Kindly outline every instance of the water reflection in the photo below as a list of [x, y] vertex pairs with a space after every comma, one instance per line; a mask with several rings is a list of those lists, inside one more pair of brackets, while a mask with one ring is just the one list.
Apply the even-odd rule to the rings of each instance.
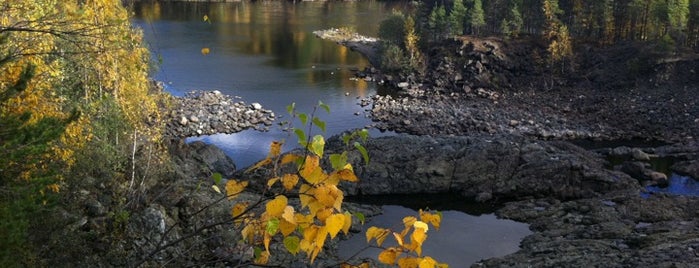
[[[682, 176], [673, 172], [669, 177], [668, 185], [667, 187], [649, 186], [645, 188], [652, 193], [666, 193], [676, 195], [699, 196], [699, 181], [695, 180], [695, 179], [688, 176]], [[646, 197], [649, 195], [645, 194], [642, 196]]]
[[[283, 115], [288, 104], [295, 102], [302, 112], [310, 112], [312, 106], [321, 100], [332, 108], [331, 115], [321, 114], [321, 118], [328, 121], [328, 135], [336, 134], [348, 129], [365, 127], [371, 123], [364, 115], [364, 110], [357, 105], [357, 99], [376, 93], [376, 84], [350, 80], [352, 69], [360, 69], [370, 65], [364, 57], [334, 43], [316, 38], [311, 31], [335, 27], [354, 27], [359, 33], [376, 36], [379, 22], [395, 9], [406, 9], [409, 2], [349, 1], [298, 2], [280, 1], [242, 1], [225, 3], [179, 2], [139, 2], [134, 4], [135, 19], [133, 23], [143, 29], [145, 38], [156, 58], [160, 59], [159, 70], [153, 77], [166, 83], [168, 91], [175, 95], [181, 95], [191, 90], [219, 90], [223, 93], [240, 97], [248, 103], [258, 102], [278, 115]], [[285, 138], [287, 134], [276, 128], [267, 133], [249, 131], [230, 135], [217, 135], [190, 139], [200, 139], [220, 146], [242, 167], [258, 160], [266, 155], [270, 141]], [[202, 55], [200, 51], [205, 47], [210, 49], [210, 55]], [[205, 14], [210, 20], [203, 21]]]
[[[486, 214], [478, 216], [474, 216], [458, 211], [442, 211], [443, 219], [439, 230], [432, 229], [428, 230], [428, 237], [423, 246], [423, 255], [431, 257], [440, 262], [449, 264], [449, 267], [468, 267], [472, 264], [482, 259], [501, 256], [516, 252], [519, 248], [520, 241], [526, 236], [532, 233], [526, 224], [508, 220], [497, 219], [493, 214]], [[400, 221], [403, 217], [418, 214], [415, 210], [395, 205], [382, 206], [384, 213], [374, 218], [364, 226], [375, 226], [383, 228], [396, 228], [402, 224]], [[365, 232], [353, 235], [349, 240], [341, 242], [339, 246], [339, 255], [343, 258], [348, 258], [363, 249], [367, 247]], [[358, 254], [358, 258], [372, 258], [376, 259], [381, 250], [374, 248], [369, 248]], [[391, 237], [382, 245], [386, 247], [396, 246]]]

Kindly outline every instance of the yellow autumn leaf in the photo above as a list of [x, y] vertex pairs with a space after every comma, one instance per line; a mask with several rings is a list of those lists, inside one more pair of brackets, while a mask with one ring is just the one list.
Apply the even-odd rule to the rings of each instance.
[[342, 230], [345, 235], [347, 235], [351, 226], [352, 222], [351, 214], [350, 213], [346, 211], [343, 215], [345, 219], [343, 225]]
[[208, 55], [210, 53], [210, 49], [206, 47], [205, 47], [201, 49], [201, 54], [204, 55]]
[[314, 216], [312, 215], [306, 215], [299, 213], [295, 213], [294, 217], [297, 225], [303, 229], [307, 228], [314, 220]]
[[404, 244], [403, 237], [398, 233], [394, 232], [392, 233], [398, 245], [402, 247]]
[[402, 237], [403, 236], [406, 236], [412, 227], [413, 225], [417, 220], [417, 218], [412, 216], [408, 216], [404, 218], [403, 217], [404, 228], [401, 232]]
[[376, 239], [377, 246], [381, 246], [387, 236], [388, 230], [382, 228], [371, 226], [373, 227], [368, 228], [366, 232], [366, 237], [367, 243], [370, 243], [372, 239]]
[[308, 204], [308, 208], [310, 212], [311, 213], [309, 214], [316, 218], [316, 214], [321, 211], [326, 209], [327, 208], [316, 200], [314, 199]]
[[255, 226], [251, 224], [247, 224], [241, 231], [242, 236], [243, 240], [247, 241], [249, 243], [253, 243], [255, 230]]
[[297, 225], [296, 223], [293, 223], [286, 220], [287, 219], [282, 218], [279, 223], [279, 229], [281, 232], [285, 237], [292, 233], [296, 229]]
[[397, 257], [399, 253], [399, 251], [395, 248], [393, 246], [382, 251], [378, 256], [378, 260], [382, 263], [390, 265], [394, 265], [396, 262]]
[[413, 227], [416, 229], [421, 229], [424, 231], [422, 232], [427, 232], [429, 228], [428, 229], [428, 225], [425, 222], [421, 221], [416, 221], [413, 223]]
[[314, 185], [319, 183], [324, 180], [326, 176], [323, 170], [319, 166], [320, 158], [314, 155], [309, 155], [305, 157], [305, 161], [299, 173], [308, 183]]
[[303, 239], [304, 240], [301, 240], [299, 244], [299, 248], [305, 252], [306, 252], [306, 254], [310, 256], [312, 251], [315, 249], [311, 241]]
[[256, 264], [264, 265], [268, 263], [269, 261], [269, 257], [272, 255], [267, 251], [262, 251], [260, 254], [260, 255], [255, 261]]
[[403, 268], [418, 268], [419, 264], [422, 259], [421, 258], [409, 257], [404, 257], [406, 258], [401, 258], [397, 260], [398, 267]]
[[441, 217], [439, 213], [434, 213], [426, 212], [422, 210], [419, 210], [419, 213], [421, 221], [432, 224], [435, 228], [435, 229], [439, 230], [440, 225], [441, 221]]
[[332, 239], [336, 238], [335, 237], [342, 229], [345, 223], [345, 215], [343, 214], [334, 214], [330, 216], [325, 220], [325, 224], [327, 227], [328, 232], [331, 238]]
[[292, 162], [294, 162], [299, 159], [301, 159], [301, 157], [297, 155], [289, 153], [290, 154], [286, 154], [282, 157], [281, 162], [282, 165], [285, 164]]
[[354, 182], [358, 182], [359, 180], [351, 169], [344, 169], [337, 171], [337, 172], [340, 178], [341, 179], [345, 181]]
[[286, 206], [284, 209], [282, 216], [282, 218], [291, 223], [296, 224], [295, 213], [294, 207], [290, 206]]
[[314, 191], [314, 196], [317, 201], [321, 204], [326, 207], [334, 207], [337, 199], [341, 193], [338, 188], [334, 185], [323, 185], [318, 187]]
[[421, 256], [422, 245], [426, 239], [427, 237], [426, 232], [421, 228], [415, 228], [411, 236], [411, 247], [408, 249], [415, 251], [419, 257], [420, 256]]
[[280, 180], [280, 178], [279, 177], [275, 177], [270, 179], [267, 181], [267, 187], [271, 189], [271, 188], [274, 184]]
[[266, 213], [271, 217], [277, 217], [281, 216], [288, 203], [288, 199], [283, 195], [278, 195], [275, 199], [271, 200], [266, 203]]
[[299, 197], [301, 205], [301, 209], [308, 206], [310, 202], [314, 201], [314, 196], [313, 198], [315, 188], [310, 185], [306, 184], [302, 184], [300, 187], [299, 192]]
[[245, 173], [248, 173], [254, 170], [258, 169], [263, 166], [270, 164], [273, 161], [269, 158], [266, 158], [258, 162], [254, 165], [250, 167], [245, 170]]
[[433, 259], [430, 257], [425, 257], [420, 261], [419, 266], [419, 268], [432, 268], [436, 267], [438, 263]]
[[268, 157], [269, 158], [273, 158], [280, 155], [282, 143], [277, 141], [273, 141], [270, 145], [270, 151]]
[[313, 225], [303, 230], [303, 240], [309, 241], [312, 242], [314, 241], [318, 233], [318, 230], [321, 229], [317, 226]]
[[312, 264], [314, 260], [322, 249], [323, 246], [328, 235], [328, 231], [326, 226], [323, 226], [318, 229], [318, 232], [313, 243], [315, 248], [312, 253], [311, 256], [311, 262]]
[[231, 179], [227, 181], [226, 186], [226, 193], [228, 197], [229, 200], [232, 200], [236, 198], [238, 194], [240, 194], [247, 186], [249, 181], [245, 181], [239, 182], [237, 180]]
[[269, 245], [271, 241], [272, 236], [267, 232], [264, 232], [263, 245], [264, 243], [265, 251], [268, 252], [269, 252]]
[[316, 212], [316, 217], [319, 221], [323, 223], [325, 222], [327, 218], [331, 216], [333, 211], [332, 210], [331, 208], [322, 208]]
[[246, 202], [240, 202], [238, 203], [237, 203], [232, 207], [231, 212], [232, 217], [235, 218], [241, 215], [246, 209], [248, 205], [248, 203]]
[[291, 190], [295, 187], [299, 180], [299, 177], [295, 174], [284, 174], [282, 178], [281, 179], [283, 186], [286, 190]]
[[403, 222], [405, 227], [409, 227], [414, 225], [414, 224], [417, 220], [417, 218], [412, 216], [407, 216], [403, 218]]
[[342, 211], [341, 207], [343, 202], [344, 196], [343, 192], [338, 189], [337, 193], [337, 197], [335, 198], [335, 202], [333, 205], [334, 208], [338, 211]]

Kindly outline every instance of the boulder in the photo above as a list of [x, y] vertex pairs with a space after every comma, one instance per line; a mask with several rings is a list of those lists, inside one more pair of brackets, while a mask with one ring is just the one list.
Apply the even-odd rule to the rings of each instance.
[[[389, 137], [383, 137], [369, 140], [365, 147], [369, 151], [371, 160], [368, 165], [362, 165], [360, 156], [356, 153], [350, 154], [357, 176], [361, 179], [360, 183], [344, 185], [350, 195], [371, 194], [400, 194], [457, 192], [467, 197], [485, 200], [493, 199], [517, 199], [548, 196], [564, 199], [598, 196], [609, 191], [618, 190], [638, 191], [641, 187], [634, 179], [622, 173], [604, 169], [604, 162], [581, 148], [565, 142], [553, 142], [531, 141], [519, 138], [507, 137], [484, 138], [472, 137], [439, 137], [400, 135]], [[336, 139], [329, 139], [327, 152], [339, 151], [342, 146]]]

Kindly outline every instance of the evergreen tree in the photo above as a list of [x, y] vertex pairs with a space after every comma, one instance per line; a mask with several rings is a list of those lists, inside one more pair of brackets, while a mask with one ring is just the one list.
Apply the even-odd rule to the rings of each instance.
[[465, 27], [468, 10], [464, 4], [463, 0], [454, 0], [452, 10], [449, 16], [451, 27], [451, 31], [452, 35], [459, 35], [464, 34]]
[[471, 33], [475, 35], [479, 35], [479, 31], [485, 24], [485, 16], [481, 0], [473, 0], [473, 7], [469, 9], [469, 24], [471, 29]]
[[432, 36], [431, 41], [437, 42], [447, 37], [450, 32], [449, 27], [449, 21], [446, 12], [446, 10], [443, 5], [439, 5], [433, 9], [429, 17], [428, 23]]

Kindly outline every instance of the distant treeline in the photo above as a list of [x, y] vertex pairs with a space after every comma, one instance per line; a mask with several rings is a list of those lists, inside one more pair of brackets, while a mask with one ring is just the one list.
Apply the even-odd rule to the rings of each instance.
[[[554, 19], [564, 24], [574, 41], [594, 41], [603, 45], [626, 41], [658, 41], [695, 48], [699, 48], [699, 0], [596, 0], [592, 1], [576, 0], [494, 0], [490, 1], [474, 0], [423, 0], [423, 4], [416, 16], [434, 20], [435, 8], [444, 8], [447, 16], [452, 18], [443, 30], [455, 34], [498, 35], [535, 35], [546, 34], [549, 20]], [[556, 17], [547, 18], [546, 10], [550, 10]]]

